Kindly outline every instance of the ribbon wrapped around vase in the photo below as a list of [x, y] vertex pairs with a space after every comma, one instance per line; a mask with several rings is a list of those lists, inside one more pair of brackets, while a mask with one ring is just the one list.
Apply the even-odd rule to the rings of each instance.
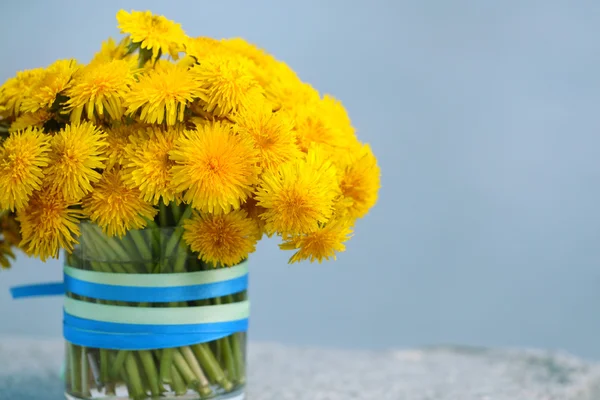
[[[84, 347], [119, 350], [144, 350], [170, 348], [210, 342], [237, 332], [244, 332], [248, 330], [249, 301], [245, 300], [226, 304], [176, 307], [146, 307], [122, 305], [118, 302], [155, 303], [172, 303], [203, 300], [230, 295], [244, 291], [248, 286], [248, 269], [245, 261], [235, 267], [193, 272], [157, 274], [119, 274], [84, 270], [64, 266], [64, 282], [13, 287], [11, 293], [14, 299], [65, 294], [63, 330], [65, 339], [71, 343]], [[80, 296], [83, 300], [75, 299], [72, 295]]]

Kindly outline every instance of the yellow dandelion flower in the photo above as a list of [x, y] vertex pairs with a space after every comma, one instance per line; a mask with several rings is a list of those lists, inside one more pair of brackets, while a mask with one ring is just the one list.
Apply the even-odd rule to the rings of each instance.
[[226, 117], [260, 102], [264, 99], [263, 89], [250, 71], [248, 63], [244, 58], [219, 54], [214, 54], [204, 58], [200, 64], [194, 66], [191, 70], [199, 79], [201, 90], [201, 97], [204, 110], [218, 117]]
[[228, 39], [222, 39], [219, 43], [221, 44], [220, 48], [223, 53], [228, 52], [228, 53], [243, 57], [251, 63], [247, 64], [251, 72], [263, 88], [266, 88], [273, 79], [274, 69], [277, 65], [278, 61], [272, 56], [257, 46], [248, 42], [242, 38], [232, 38]]
[[273, 113], [270, 106], [266, 104], [242, 112], [234, 119], [236, 122], [236, 131], [241, 135], [246, 135], [251, 138], [255, 148], [259, 151], [261, 166], [266, 169], [275, 169], [280, 165], [295, 159], [302, 155], [296, 143], [295, 133], [292, 131], [293, 123], [287, 116], [277, 113]]
[[294, 71], [284, 62], [277, 61], [270, 64], [269, 69], [269, 73], [264, 83], [266, 98], [275, 105], [275, 109], [294, 109], [296, 106], [316, 102], [320, 99], [318, 91], [308, 84], [301, 81]]
[[118, 44], [113, 40], [115, 39], [110, 38], [102, 43], [101, 49], [94, 56], [91, 63], [104, 63], [109, 62], [113, 60], [120, 60], [127, 59], [131, 63], [137, 64], [137, 60], [129, 54], [129, 46], [131, 42], [131, 38], [129, 36], [125, 36]]
[[44, 188], [40, 191], [36, 191], [25, 208], [17, 212], [17, 218], [20, 223], [22, 239], [20, 246], [27, 254], [38, 257], [43, 261], [50, 257], [58, 258], [60, 249], [65, 249], [71, 253], [80, 233], [78, 223], [83, 216], [80, 210], [69, 208], [75, 204], [64, 199], [61, 193]]
[[23, 130], [30, 127], [42, 128], [46, 122], [53, 118], [53, 114], [45, 110], [41, 109], [33, 113], [28, 113], [22, 114], [16, 118], [9, 128], [9, 132], [14, 132], [18, 131]]
[[49, 136], [44, 135], [42, 131], [35, 128], [29, 128], [12, 134], [3, 142], [0, 148], [0, 209], [23, 209], [33, 192], [40, 189], [43, 181], [43, 170], [50, 162], [49, 154], [50, 150]]
[[218, 52], [223, 52], [227, 50], [218, 40], [208, 37], [196, 37], [194, 38], [188, 38], [184, 45], [186, 54], [193, 58], [197, 61], [203, 59], [209, 55]]
[[380, 186], [380, 170], [375, 157], [368, 145], [364, 145], [359, 153], [354, 156], [354, 160], [341, 171], [340, 185], [342, 193], [345, 199], [352, 200], [348, 207], [349, 215], [355, 218], [360, 218], [367, 214], [368, 212], [376, 203]]
[[338, 146], [330, 146], [334, 160], [338, 164], [343, 164], [352, 160], [351, 156], [360, 152], [362, 147], [362, 143], [360, 143], [356, 135], [355, 130], [345, 108], [340, 101], [331, 96], [326, 94], [321, 103], [321, 109], [324, 116], [329, 130], [336, 132], [338, 142]]
[[310, 158], [296, 160], [295, 162], [283, 164], [275, 171], [268, 170], [262, 176], [255, 197], [259, 205], [267, 209], [261, 216], [266, 222], [266, 230], [270, 233], [278, 233], [285, 235], [315, 232], [320, 224], [328, 221], [333, 214], [334, 201], [339, 194], [336, 170], [330, 161], [315, 157], [311, 154]]
[[334, 202], [334, 210], [332, 218], [336, 219], [347, 218], [351, 217], [350, 213], [350, 209], [351, 209], [354, 202], [351, 198], [343, 196], [344, 195], [339, 195]]
[[133, 11], [129, 13], [121, 9], [117, 14], [118, 26], [122, 33], [129, 34], [133, 43], [139, 43], [142, 49], [151, 50], [153, 58], [157, 58], [161, 54], [168, 54], [175, 59], [178, 59], [179, 52], [183, 51], [187, 37], [180, 24], [174, 22], [169, 20], [163, 16], [154, 15], [149, 11]]
[[257, 182], [257, 178], [260, 168], [256, 165], [258, 161], [258, 153], [248, 137], [233, 134], [229, 125], [217, 122], [213, 122], [198, 126], [196, 130], [185, 131], [183, 135], [177, 140], [175, 149], [170, 152], [170, 158], [177, 164], [171, 168], [173, 176], [172, 181], [178, 192], [185, 191], [184, 200], [195, 208], [204, 212], [216, 213], [227, 212], [232, 209], [238, 209], [252, 191], [251, 186]]
[[103, 155], [103, 150], [106, 145], [106, 134], [101, 131], [91, 122], [66, 125], [61, 131], [54, 135], [51, 142], [52, 148], [50, 155], [50, 164], [46, 171], [46, 182], [51, 189], [60, 191], [64, 198], [70, 201], [77, 201], [92, 190], [92, 184], [99, 181], [101, 175], [95, 170], [104, 168], [106, 159]]
[[83, 111], [87, 120], [96, 121], [97, 117], [104, 118], [105, 110], [109, 117], [114, 120], [120, 119], [124, 112], [124, 97], [131, 85], [135, 83], [134, 72], [131, 71], [130, 64], [124, 60], [114, 60], [104, 63], [92, 63], [78, 71], [66, 93], [69, 99], [65, 104], [67, 111], [71, 112], [70, 118], [72, 122], [80, 122]]
[[175, 191], [171, 179], [171, 168], [176, 163], [169, 158], [169, 152], [174, 149], [176, 140], [180, 135], [180, 130], [172, 127], [165, 129], [155, 127], [141, 132], [141, 135], [134, 135], [130, 137], [130, 143], [126, 148], [124, 178], [126, 185], [139, 189], [145, 201], [152, 203], [156, 205], [161, 198], [166, 205], [175, 199]]
[[318, 101], [296, 106], [293, 110], [289, 110], [283, 111], [287, 114], [294, 120], [297, 142], [301, 150], [306, 152], [311, 145], [318, 144], [326, 148], [335, 162], [348, 160], [348, 156], [360, 148], [360, 143], [354, 134], [354, 131], [349, 122], [344, 119], [340, 114], [339, 104], [332, 97], [326, 97]]
[[101, 179], [95, 186], [94, 191], [84, 198], [82, 202], [84, 211], [89, 217], [91, 221], [99, 225], [107, 235], [113, 236], [118, 235], [122, 237], [128, 230], [145, 228], [146, 222], [145, 218], [153, 219], [158, 211], [142, 199], [140, 191], [136, 188], [130, 188], [124, 182], [122, 170], [114, 168], [109, 171], [104, 171]]
[[314, 232], [287, 238], [279, 247], [283, 250], [298, 250], [289, 260], [290, 263], [299, 262], [303, 260], [317, 261], [321, 263], [323, 259], [328, 260], [331, 258], [336, 259], [336, 252], [341, 252], [345, 251], [345, 247], [344, 243], [352, 236], [352, 230], [353, 220], [349, 219], [342, 219], [333, 221], [325, 225], [320, 227]]
[[247, 257], [249, 253], [254, 252], [258, 234], [255, 222], [249, 218], [244, 210], [237, 210], [226, 214], [217, 215], [196, 213], [191, 219], [184, 222], [184, 231], [183, 238], [189, 245], [192, 251], [198, 252], [200, 260], [218, 265], [230, 266], [238, 264]]
[[197, 76], [186, 68], [173, 64], [163, 64], [163, 67], [148, 71], [138, 77], [138, 82], [132, 86], [131, 90], [125, 97], [128, 115], [132, 115], [141, 110], [139, 118], [142, 122], [162, 124], [164, 120], [167, 125], [173, 125], [179, 121], [183, 121], [186, 106], [201, 95], [200, 86]]
[[272, 62], [276, 61], [273, 57], [257, 46], [248, 42], [244, 38], [235, 37], [237, 38], [222, 39], [219, 43], [231, 52], [241, 55], [250, 60], [256, 65], [266, 69]]
[[40, 68], [18, 72], [16, 76], [7, 80], [0, 88], [0, 105], [3, 109], [2, 115], [8, 116], [11, 115], [20, 115], [23, 100], [27, 98], [29, 94], [32, 90], [42, 78], [44, 74], [44, 69]]
[[74, 73], [80, 68], [75, 60], [58, 60], [47, 68], [42, 74], [41, 79], [37, 80], [21, 103], [21, 110], [25, 112], [34, 112], [40, 109], [49, 109], [54, 103], [59, 93], [63, 92], [68, 86]]
[[104, 149], [104, 155], [107, 159], [105, 168], [107, 170], [124, 163], [125, 151], [126, 146], [128, 145], [130, 136], [135, 134], [140, 130], [145, 129], [139, 124], [134, 124], [128, 125], [122, 124], [106, 130], [106, 141], [107, 145]]

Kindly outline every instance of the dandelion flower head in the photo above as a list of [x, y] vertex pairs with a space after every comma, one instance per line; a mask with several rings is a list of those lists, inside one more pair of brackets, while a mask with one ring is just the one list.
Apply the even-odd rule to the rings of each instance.
[[80, 233], [78, 223], [83, 216], [80, 210], [73, 208], [76, 204], [68, 201], [58, 192], [44, 188], [34, 193], [26, 208], [17, 212], [18, 219], [21, 227], [22, 240], [19, 247], [29, 255], [35, 256], [44, 261], [48, 258], [57, 258], [60, 249], [64, 249], [71, 253], [74, 245], [78, 243], [77, 238]]
[[154, 127], [139, 131], [135, 134], [130, 136], [130, 142], [125, 148], [124, 176], [126, 184], [139, 189], [144, 200], [156, 205], [161, 198], [164, 203], [168, 204], [175, 199], [175, 193], [174, 186], [171, 181], [171, 168], [175, 163], [169, 157], [170, 151], [174, 149], [176, 141], [182, 130], [174, 127], [162, 128]]
[[122, 170], [112, 169], [104, 172], [94, 191], [83, 199], [83, 210], [92, 222], [98, 224], [108, 236], [124, 236], [127, 231], [133, 229], [140, 229], [146, 226], [146, 218], [153, 219], [156, 213], [156, 209], [142, 199], [139, 189], [128, 187], [125, 183]]
[[331, 217], [333, 213], [334, 201], [339, 194], [339, 186], [337, 181], [336, 170], [330, 161], [319, 158], [307, 158], [284, 164], [275, 171], [266, 171], [261, 177], [261, 181], [257, 188], [255, 197], [259, 205], [268, 210], [260, 216], [266, 221], [266, 229], [268, 233], [277, 233], [284, 236], [312, 232], [316, 231], [320, 224], [326, 223]]
[[201, 99], [204, 110], [218, 117], [224, 117], [232, 115], [241, 110], [252, 107], [256, 104], [259, 104], [264, 97], [264, 90], [252, 74], [249, 61], [242, 57], [223, 54], [214, 54], [204, 58], [201, 63], [193, 66], [192, 70], [200, 83], [201, 91]]
[[66, 110], [70, 112], [70, 118], [72, 122], [80, 122], [83, 114], [87, 120], [95, 122], [98, 118], [109, 117], [113, 120], [119, 120], [124, 112], [124, 97], [135, 80], [129, 64], [126, 60], [111, 60], [113, 61], [92, 63], [81, 69], [76, 73], [70, 86], [65, 93], [70, 98], [66, 103]]
[[78, 201], [86, 194], [93, 190], [92, 184], [98, 181], [101, 175], [97, 170], [105, 167], [105, 158], [102, 151], [106, 145], [106, 134], [91, 122], [87, 122], [80, 124], [73, 124], [67, 125], [52, 137], [50, 157], [50, 163], [46, 171], [45, 179], [49, 188], [61, 192], [65, 200]]
[[149, 11], [132, 11], [129, 13], [121, 9], [117, 14], [118, 25], [122, 33], [129, 34], [133, 43], [139, 43], [142, 49], [146, 49], [152, 52], [154, 59], [161, 54], [168, 54], [176, 60], [179, 54], [182, 50], [187, 37], [180, 24], [174, 22], [169, 20], [163, 16], [154, 15]]
[[258, 234], [258, 228], [254, 221], [248, 217], [245, 210], [237, 210], [226, 214], [204, 214], [196, 213], [192, 218], [184, 224], [184, 238], [194, 252], [198, 252], [202, 260], [217, 265], [229, 266], [237, 264], [247, 257], [249, 253], [254, 252]]
[[259, 159], [258, 152], [254, 147], [252, 141], [246, 136], [236, 135], [228, 124], [217, 122], [199, 126], [193, 130], [187, 130], [176, 142], [175, 147], [170, 153], [170, 158], [176, 163], [172, 168], [172, 182], [179, 191], [185, 191], [184, 200], [200, 211], [218, 214], [239, 208], [252, 191], [252, 186], [256, 183], [260, 169], [257, 164]]
[[43, 71], [41, 75], [27, 91], [27, 95], [23, 100], [20, 106], [20, 110], [24, 112], [35, 112], [41, 109], [49, 109], [57, 99], [57, 96], [67, 88], [74, 74], [81, 66], [74, 60], [60, 60], [55, 62]]
[[298, 250], [290, 259], [290, 263], [299, 262], [303, 260], [308, 260], [311, 262], [318, 261], [320, 264], [323, 260], [336, 259], [336, 253], [345, 251], [345, 247], [344, 242], [350, 239], [352, 232], [351, 228], [353, 223], [352, 219], [345, 218], [340, 220], [334, 220], [326, 224], [321, 226], [314, 232], [289, 237], [279, 246], [283, 250]]
[[22, 131], [13, 132], [0, 146], [0, 192], [0, 211], [5, 209], [12, 210], [24, 208], [34, 191], [41, 189], [44, 173], [44, 168], [50, 163], [50, 138], [37, 128], [28, 128]]
[[133, 117], [139, 116], [139, 120], [152, 124], [161, 124], [165, 122], [168, 126], [183, 121], [186, 108], [193, 101], [201, 96], [203, 92], [197, 75], [185, 67], [175, 64], [163, 63], [160, 68], [149, 70], [139, 76], [137, 81], [125, 96], [125, 104], [127, 108], [127, 114]]

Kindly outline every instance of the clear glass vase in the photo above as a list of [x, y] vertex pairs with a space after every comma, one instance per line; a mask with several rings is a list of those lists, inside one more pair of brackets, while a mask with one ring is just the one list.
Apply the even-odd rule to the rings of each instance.
[[[130, 301], [138, 295], [132, 287], [145, 280], [184, 278], [202, 275], [202, 271], [215, 271], [215, 268], [204, 263], [182, 242], [182, 227], [147, 229], [127, 232], [123, 237], [105, 235], [97, 225], [82, 222], [80, 243], [72, 254], [66, 254], [65, 277], [66, 296], [65, 303], [65, 332], [66, 344], [65, 393], [67, 399], [209, 399], [244, 399], [246, 375], [246, 330], [233, 328], [231, 332], [219, 330], [198, 335], [180, 332], [182, 321], [179, 315], [193, 310], [194, 321], [203, 320], [205, 311], [218, 321], [220, 309], [247, 304], [247, 293], [245, 289], [224, 295], [198, 299], [188, 292], [181, 301], [181, 288], [166, 286], [158, 288], [165, 296], [159, 294], [152, 298], [155, 288], [142, 287], [143, 301]], [[145, 332], [146, 328], [156, 324], [145, 314], [162, 313], [160, 329], [168, 330], [175, 326], [175, 332]], [[101, 297], [89, 295], [90, 282], [85, 282], [87, 274], [101, 280], [92, 284], [94, 290], [100, 287]], [[78, 286], [69, 286], [69, 278], [78, 280]], [[172, 293], [178, 293], [173, 301]], [[171, 317], [177, 320], [170, 324]]]

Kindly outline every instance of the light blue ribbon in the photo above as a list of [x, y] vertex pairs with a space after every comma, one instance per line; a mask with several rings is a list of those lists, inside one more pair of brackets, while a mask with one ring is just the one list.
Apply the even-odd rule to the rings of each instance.
[[[64, 311], [63, 334], [66, 340], [77, 345], [93, 348], [102, 348], [120, 350], [143, 350], [176, 347], [212, 341], [239, 332], [248, 331], [248, 317], [223, 321], [203, 323], [153, 324], [136, 324], [94, 320], [94, 314], [76, 316]], [[248, 272], [240, 269], [240, 272], [230, 271], [221, 273], [217, 271], [206, 271], [207, 283], [185, 285], [177, 274], [165, 274], [172, 283], [161, 282], [162, 286], [128, 286], [93, 282], [93, 272], [89, 271], [80, 271], [79, 277], [92, 276], [89, 280], [75, 278], [71, 273], [65, 273], [63, 282], [48, 283], [18, 286], [10, 289], [13, 299], [61, 295], [72, 293], [92, 299], [130, 302], [163, 303], [183, 301], [203, 300], [238, 293], [248, 289]], [[202, 281], [201, 273], [195, 273], [194, 278]], [[196, 306], [194, 312], [202, 312], [203, 306]], [[153, 310], [141, 306], [139, 312]], [[174, 312], [182, 311], [181, 308], [173, 307]], [[65, 267], [65, 271], [69, 272], [73, 268]], [[231, 279], [219, 280], [224, 277], [232, 277]], [[216, 306], [204, 306], [208, 309]], [[149, 280], [147, 274], [144, 279]], [[171, 284], [178, 286], [164, 286]]]
[[237, 332], [242, 332], [248, 330], [248, 319], [216, 323], [175, 325], [148, 325], [105, 322], [79, 318], [65, 312], [64, 319], [64, 338], [74, 344], [89, 347], [126, 350], [148, 350], [184, 346], [213, 341]]
[[247, 289], [248, 285], [248, 276], [246, 275], [226, 281], [196, 285], [188, 286], [164, 287], [144, 287], [109, 285], [88, 282], [66, 275], [64, 277], [64, 288], [68, 292], [82, 296], [96, 299], [117, 301], [134, 302], [166, 303], [171, 302], [201, 300], [224, 296], [241, 292]]

